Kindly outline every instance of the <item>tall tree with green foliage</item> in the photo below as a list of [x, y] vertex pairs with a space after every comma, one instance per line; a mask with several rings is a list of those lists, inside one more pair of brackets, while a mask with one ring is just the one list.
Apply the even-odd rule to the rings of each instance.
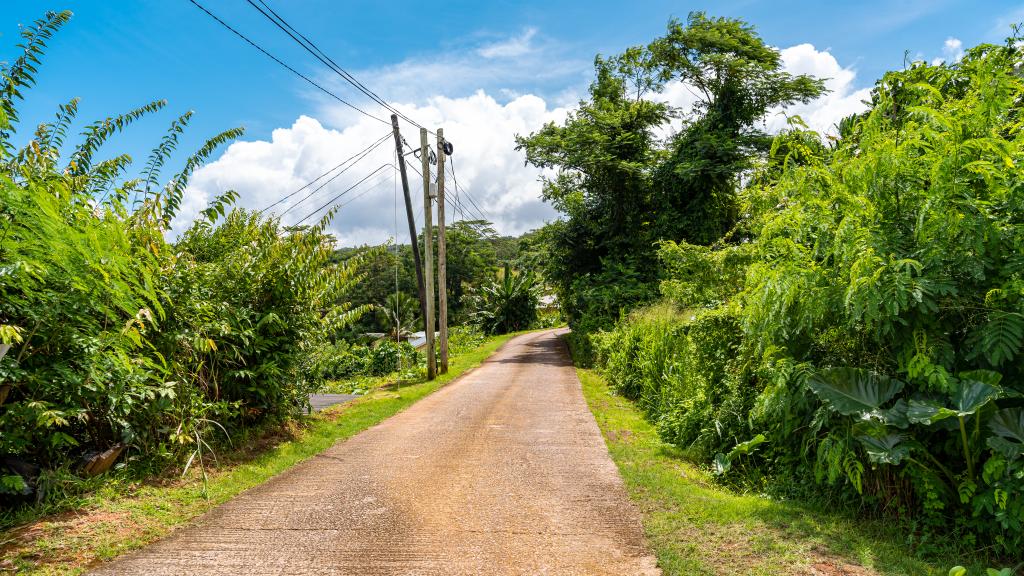
[[[710, 243], [733, 225], [737, 216], [735, 196], [740, 175], [771, 142], [755, 125], [769, 110], [812, 99], [823, 92], [822, 82], [804, 75], [795, 76], [783, 71], [779, 53], [764, 43], [751, 26], [732, 18], [711, 18], [697, 11], [684, 23], [670, 20], [667, 33], [647, 46], [630, 48], [618, 56], [595, 59], [595, 79], [590, 88], [590, 97], [560, 125], [552, 123], [517, 142], [531, 165], [558, 170], [555, 176], [544, 180], [544, 196], [566, 218], [549, 229], [551, 255], [546, 276], [556, 282], [563, 306], [574, 328], [585, 330], [611, 324], [623, 310], [656, 297], [657, 266], [656, 243], [663, 239]], [[677, 110], [656, 99], [668, 82], [682, 82], [702, 96], [692, 110]], [[655, 135], [672, 121], [682, 122], [682, 130], [664, 143]]]

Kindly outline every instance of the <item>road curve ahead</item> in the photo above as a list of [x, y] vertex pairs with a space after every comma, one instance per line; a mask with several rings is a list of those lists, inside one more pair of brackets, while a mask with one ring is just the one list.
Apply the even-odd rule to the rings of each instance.
[[94, 574], [159, 576], [187, 574], [292, 575], [497, 575], [501, 574], [590, 575], [655, 575], [660, 573], [644, 544], [639, 516], [632, 506], [594, 420], [585, 403], [577, 377], [556, 330], [517, 336], [478, 368], [401, 413], [246, 492], [157, 543], [97, 568]]

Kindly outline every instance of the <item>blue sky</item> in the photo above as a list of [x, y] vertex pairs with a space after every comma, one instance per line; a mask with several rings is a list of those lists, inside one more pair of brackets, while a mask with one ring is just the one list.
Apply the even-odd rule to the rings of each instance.
[[[959, 48], [1004, 38], [1011, 22], [1024, 19], [1024, 4], [1006, 1], [976, 2], [962, 1], [816, 2], [740, 0], [709, 3], [649, 1], [633, 2], [465, 2], [332, 2], [324, 0], [267, 0], [277, 11], [367, 84], [426, 123], [453, 125], [449, 136], [464, 153], [459, 169], [505, 232], [520, 232], [553, 215], [537, 201], [536, 172], [523, 172], [521, 157], [511, 150], [511, 134], [535, 129], [542, 120], [558, 119], [586, 89], [595, 53], [611, 54], [659, 36], [670, 16], [684, 18], [690, 10], [740, 17], [755, 25], [767, 42], [782, 49], [807, 44], [812, 46], [788, 54], [795, 69], [841, 76], [834, 87], [846, 97], [800, 113], [817, 114], [826, 124], [829, 110], [851, 105], [885, 70], [901, 66], [906, 52], [914, 59], [955, 58]], [[138, 157], [156, 143], [173, 116], [190, 109], [197, 113], [182, 149], [195, 149], [206, 136], [239, 124], [248, 130], [241, 147], [197, 181], [196, 203], [225, 185], [239, 189], [246, 204], [254, 206], [338, 161], [345, 149], [362, 147], [378, 134], [217, 25], [186, 0], [68, 1], [5, 0], [0, 29], [0, 59], [16, 57], [17, 26], [39, 17], [45, 9], [71, 9], [76, 15], [51, 43], [37, 84], [20, 109], [28, 126], [51, 117], [59, 103], [78, 95], [82, 120], [103, 118], [160, 97], [170, 101], [166, 112], [147, 119], [111, 144], [110, 153], [127, 151]], [[335, 80], [242, 0], [204, 0], [205, 5], [278, 56], [360, 104], [369, 103]], [[379, 241], [389, 228], [382, 221], [349, 234], [374, 213], [369, 209], [337, 224], [347, 242]], [[247, 181], [236, 174], [255, 171], [252, 165], [277, 167]], [[312, 121], [297, 129], [301, 116]]]

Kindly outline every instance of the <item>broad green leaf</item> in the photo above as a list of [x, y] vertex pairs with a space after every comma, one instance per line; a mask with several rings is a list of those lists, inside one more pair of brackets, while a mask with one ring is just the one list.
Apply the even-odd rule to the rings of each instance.
[[999, 389], [992, 385], [980, 381], [970, 380], [961, 380], [952, 397], [953, 403], [953, 407], [961, 417], [973, 414], [990, 401], [996, 398], [999, 393]]
[[979, 369], [977, 370], [967, 371], [959, 373], [958, 376], [961, 380], [977, 381], [994, 386], [998, 386], [1002, 379], [1002, 374], [998, 372], [990, 370]]
[[717, 453], [714, 459], [714, 473], [717, 475], [722, 475], [729, 471], [731, 467], [731, 462], [725, 454]]
[[989, 423], [990, 429], [998, 436], [1024, 444], [1024, 407], [1014, 407], [1000, 410], [994, 414]]
[[905, 458], [909, 455], [910, 447], [902, 442], [907, 438], [902, 434], [888, 434], [883, 437], [879, 438], [868, 436], [858, 436], [857, 438], [863, 445], [871, 461], [877, 463], [897, 465]]
[[907, 416], [910, 422], [917, 424], [931, 424], [948, 418], [957, 416], [957, 412], [944, 406], [939, 402], [935, 400], [911, 400], [908, 405]]
[[901, 398], [890, 408], [878, 411], [878, 415], [886, 425], [893, 426], [901, 429], [905, 429], [909, 427], [911, 423], [907, 415], [909, 407], [907, 402]]
[[949, 570], [948, 576], [965, 576], [967, 573], [967, 569], [962, 566], [955, 566]]
[[920, 424], [931, 424], [952, 417], [964, 417], [976, 413], [979, 409], [999, 395], [999, 389], [991, 385], [979, 381], [961, 380], [951, 398], [952, 407], [948, 407], [936, 400], [911, 400], [908, 406], [907, 416], [910, 422]]
[[845, 415], [856, 415], [878, 410], [885, 403], [903, 389], [904, 383], [863, 369], [853, 368], [832, 368], [823, 370], [808, 379], [808, 384], [813, 391], [836, 411]]
[[1012, 441], [1000, 436], [991, 436], [987, 438], [986, 444], [989, 448], [1008, 459], [1012, 460], [1024, 454], [1024, 444]]
[[763, 443], [767, 440], [763, 434], [757, 434], [754, 438], [736, 445], [726, 457], [731, 461], [738, 456], [746, 455], [754, 451], [758, 445]]

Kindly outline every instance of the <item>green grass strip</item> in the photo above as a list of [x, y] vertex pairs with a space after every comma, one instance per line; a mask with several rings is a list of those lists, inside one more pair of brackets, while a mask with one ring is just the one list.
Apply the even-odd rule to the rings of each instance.
[[913, 557], [902, 544], [904, 538], [897, 531], [878, 522], [851, 519], [789, 502], [778, 502], [758, 495], [738, 494], [718, 485], [710, 473], [683, 458], [676, 448], [661, 441], [655, 429], [631, 402], [615, 394], [597, 372], [583, 369], [577, 370], [588, 403], [604, 436], [610, 454], [619, 469], [630, 496], [642, 512], [646, 536], [666, 576], [728, 574], [763, 575], [793, 574], [852, 575], [944, 575], [956, 561], [950, 561], [944, 569]]
[[199, 474], [183, 480], [165, 479], [161, 482], [127, 484], [115, 480], [86, 496], [80, 509], [45, 518], [0, 534], [0, 572], [13, 570], [20, 574], [81, 574], [90, 565], [142, 547], [166, 535], [175, 527], [184, 524], [244, 491], [261, 483], [303, 461], [401, 411], [484, 361], [515, 334], [488, 338], [480, 347], [450, 359], [449, 372], [432, 381], [404, 386], [396, 390], [381, 390], [303, 420], [303, 426], [287, 439], [236, 463], [226, 463], [210, 471], [205, 486]]

